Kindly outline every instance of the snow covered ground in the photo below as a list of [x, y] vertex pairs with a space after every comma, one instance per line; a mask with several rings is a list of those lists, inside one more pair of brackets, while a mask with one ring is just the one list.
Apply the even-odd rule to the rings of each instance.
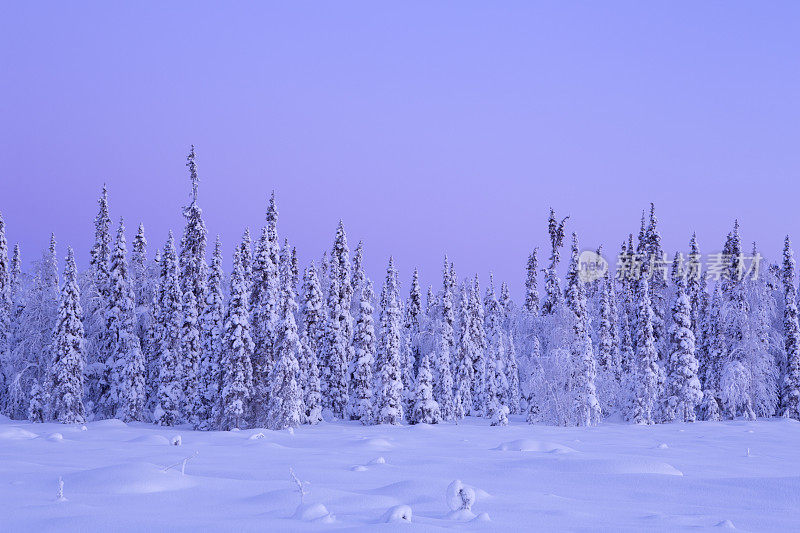
[[[324, 531], [328, 530], [433, 531], [442, 529], [541, 531], [668, 531], [685, 530], [800, 531], [800, 423], [787, 420], [656, 425], [647, 427], [610, 423], [591, 429], [530, 426], [514, 416], [509, 427], [489, 427], [485, 420], [469, 419], [459, 425], [374, 427], [339, 422], [287, 431], [198, 432], [111, 420], [89, 423], [85, 427], [0, 420], [0, 530], [9, 531], [147, 530], [152, 531]], [[471, 511], [452, 511], [448, 503], [448, 486], [456, 479], [473, 488], [476, 498]], [[290, 466], [306, 486], [305, 505], [298, 510], [299, 495], [289, 473]], [[63, 501], [57, 501], [59, 477], [63, 477]], [[179, 471], [186, 456], [185, 475]], [[179, 435], [180, 446], [171, 443]]]

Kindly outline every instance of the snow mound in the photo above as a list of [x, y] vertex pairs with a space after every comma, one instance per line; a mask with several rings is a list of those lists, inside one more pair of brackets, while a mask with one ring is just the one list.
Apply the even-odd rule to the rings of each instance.
[[458, 521], [470, 521], [478, 517], [477, 515], [470, 510], [466, 509], [460, 509], [458, 510], [454, 510], [447, 514], [446, 518], [449, 520]]
[[494, 450], [507, 451], [535, 452], [559, 454], [576, 452], [576, 450], [561, 444], [548, 442], [539, 441], [528, 439], [521, 439], [502, 443]]
[[665, 443], [660, 443], [657, 448], [660, 449], [667, 449], [670, 447]]
[[356, 465], [352, 467], [351, 466], [351, 471], [355, 471], [360, 472], [368, 470], [366, 466], [360, 465]]
[[373, 450], [382, 451], [393, 449], [394, 445], [389, 442], [388, 440], [380, 438], [366, 438], [355, 441], [354, 445], [356, 446], [365, 448]]
[[381, 456], [377, 457], [377, 458], [370, 461], [369, 464], [374, 465], [381, 464], [385, 464], [386, 462], [385, 458]]
[[248, 439], [249, 440], [253, 441], [254, 440], [260, 440], [265, 438], [265, 437], [264, 433], [260, 432], [254, 434], [249, 436]]
[[485, 512], [478, 514], [478, 516], [472, 521], [481, 522], [487, 522], [491, 521], [489, 514]]
[[61, 433], [55, 432], [46, 437], [47, 440], [53, 442], [59, 442], [63, 441], [63, 436]]
[[77, 472], [66, 477], [64, 482], [71, 492], [131, 494], [142, 494], [163, 492], [184, 489], [194, 486], [192, 479], [173, 469], [165, 471], [160, 467], [150, 463], [138, 462], [131, 462]]
[[387, 510], [382, 517], [382, 522], [391, 523], [411, 523], [412, 519], [412, 509], [407, 505], [397, 505]]
[[127, 442], [136, 444], [155, 445], [168, 445], [169, 441], [166, 437], [156, 434], [147, 434], [149, 435], [144, 435], [128, 440]]
[[96, 421], [91, 423], [90, 425], [96, 428], [122, 428], [127, 427], [126, 423], [118, 419], [106, 419], [104, 420]]
[[24, 429], [17, 427], [9, 427], [0, 429], [0, 439], [30, 439], [38, 437], [38, 435], [34, 433]]
[[736, 529], [732, 521], [728, 520], [724, 520], [719, 522], [714, 526], [721, 528], [730, 529]]
[[317, 522], [330, 523], [334, 521], [334, 518], [323, 504], [319, 503], [299, 504], [293, 517], [296, 519], [308, 522]]
[[599, 460], [582, 462], [580, 465], [580, 470], [587, 473], [606, 474], [653, 474], [664, 475], [683, 476], [682, 472], [668, 463], [637, 458], [627, 458], [625, 459]]
[[182, 444], [182, 438], [180, 435], [176, 435], [170, 440], [171, 445], [176, 446], [181, 446]]

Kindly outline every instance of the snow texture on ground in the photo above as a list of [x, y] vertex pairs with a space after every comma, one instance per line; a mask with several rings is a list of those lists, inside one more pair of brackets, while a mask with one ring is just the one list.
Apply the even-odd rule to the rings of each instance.
[[[29, 423], [0, 419], [0, 514], [3, 531], [376, 531], [432, 531], [452, 529], [475, 531], [715, 531], [800, 531], [800, 423], [789, 420], [678, 423], [645, 427], [611, 423], [588, 429], [528, 425], [514, 416], [509, 427], [489, 427], [486, 420], [468, 419], [459, 424], [363, 427], [355, 423], [336, 422], [278, 432], [260, 429], [225, 432], [202, 432], [109, 420], [74, 426]], [[459, 509], [458, 490], [463, 487], [469, 509]], [[290, 467], [304, 488], [303, 504]], [[59, 478], [63, 479], [63, 501], [57, 501]]]

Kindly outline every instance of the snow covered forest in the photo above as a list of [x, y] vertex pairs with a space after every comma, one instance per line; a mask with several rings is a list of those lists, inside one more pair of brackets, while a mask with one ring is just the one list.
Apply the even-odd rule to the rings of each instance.
[[[364, 425], [456, 422], [467, 416], [486, 418], [491, 425], [507, 425], [509, 414], [525, 415], [529, 423], [589, 427], [611, 417], [637, 424], [782, 416], [800, 420], [800, 335], [793, 251], [787, 235], [781, 262], [762, 261], [756, 245], [744, 245], [735, 222], [713, 264], [706, 263], [694, 236], [687, 236], [688, 253], [668, 254], [663, 250], [654, 206], [644, 213], [637, 235], [621, 236], [617, 267], [587, 281], [578, 236], [569, 232], [569, 220], [551, 211], [546, 226], [547, 245], [531, 251], [527, 265], [519, 265], [526, 289], [524, 301], [514, 302], [505, 282], [461, 273], [445, 256], [439, 286], [422, 289], [416, 270], [403, 289], [391, 257], [384, 278], [373, 283], [364, 273], [362, 243], [352, 250], [340, 221], [331, 248], [310, 264], [299, 266], [295, 247], [280, 235], [275, 194], [268, 202], [264, 227], [253, 237], [246, 229], [233, 255], [232, 272], [224, 273], [219, 236], [211, 248], [198, 199], [198, 176], [194, 148], [186, 159], [192, 191], [180, 240], [170, 233], [162, 247], [152, 250], [141, 223], [129, 248], [122, 219], [114, 229], [106, 188], [100, 195], [88, 270], [79, 273], [72, 249], [64, 259], [56, 256], [56, 238], [31, 269], [24, 272], [20, 244], [9, 247], [0, 217], [0, 412], [14, 419], [70, 424], [110, 418], [169, 426], [188, 424], [201, 431], [259, 427], [283, 429], [333, 418], [359, 421]], [[558, 275], [562, 261], [568, 266], [565, 280]]]

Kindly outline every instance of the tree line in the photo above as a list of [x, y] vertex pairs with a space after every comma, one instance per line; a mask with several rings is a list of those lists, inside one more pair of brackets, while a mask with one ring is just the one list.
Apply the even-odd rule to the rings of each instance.
[[[440, 288], [428, 288], [424, 301], [416, 269], [404, 299], [394, 262], [390, 257], [379, 294], [364, 271], [362, 242], [352, 254], [340, 220], [331, 249], [300, 271], [295, 247], [279, 239], [275, 194], [270, 197], [264, 225], [254, 243], [247, 229], [234, 251], [232, 272], [225, 274], [219, 236], [207, 261], [207, 233], [198, 201], [199, 182], [194, 146], [186, 159], [192, 190], [179, 243], [170, 231], [165, 244], [151, 256], [141, 223], [129, 251], [122, 219], [113, 235], [106, 187], [101, 192], [88, 270], [79, 273], [71, 247], [60, 272], [55, 239], [29, 272], [23, 272], [19, 244], [10, 251], [0, 216], [0, 410], [10, 418], [75, 423], [111, 417], [170, 426], [185, 423], [202, 430], [256, 427], [282, 429], [334, 418], [377, 424], [456, 422], [466, 416], [486, 417], [492, 425], [506, 425], [510, 414], [523, 415], [531, 423], [591, 426], [610, 416], [640, 424], [780, 416], [800, 419], [800, 340], [794, 258], [788, 235], [781, 264], [763, 264], [754, 275], [745, 275], [745, 254], [736, 222], [713, 268], [703, 270], [696, 236], [690, 238], [688, 259], [677, 253], [670, 263], [663, 252], [654, 205], [644, 214], [636, 240], [631, 233], [621, 244], [618, 269], [587, 278], [577, 235], [572, 233], [565, 287], [558, 273], [569, 218], [559, 219], [551, 209], [548, 220], [549, 254], [542, 269], [536, 248], [527, 261], [524, 302], [516, 305], [505, 282], [497, 290], [491, 275], [483, 292], [477, 275], [459, 279], [454, 264], [445, 257]], [[754, 243], [751, 257], [760, 257]]]

